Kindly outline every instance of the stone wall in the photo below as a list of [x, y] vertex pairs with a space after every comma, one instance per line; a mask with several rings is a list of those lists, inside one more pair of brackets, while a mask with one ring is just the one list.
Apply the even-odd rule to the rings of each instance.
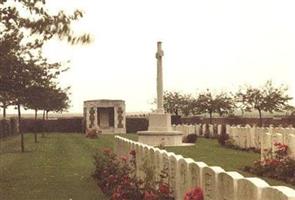
[[198, 186], [202, 188], [204, 192], [205, 200], [274, 200], [279, 200], [283, 199], [288, 200], [295, 200], [295, 190], [282, 186], [271, 186], [261, 179], [257, 178], [246, 178], [236, 172], [228, 172], [220, 167], [214, 166], [209, 166], [203, 162], [197, 162], [189, 158], [185, 158], [181, 155], [176, 155], [176, 154], [137, 142], [126, 139], [122, 137], [116, 136], [114, 150], [117, 156], [128, 155], [131, 150], [136, 150], [136, 175], [143, 178], [145, 175], [142, 169], [143, 164], [148, 164], [153, 170], [154, 177], [156, 180], [162, 170], [166, 170], [169, 175], [167, 182], [171, 185], [177, 200], [183, 199], [185, 192], [192, 188]]

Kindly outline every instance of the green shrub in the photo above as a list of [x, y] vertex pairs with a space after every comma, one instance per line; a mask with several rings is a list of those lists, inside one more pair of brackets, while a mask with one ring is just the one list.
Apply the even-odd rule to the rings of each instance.
[[190, 134], [186, 136], [183, 140], [184, 143], [196, 143], [197, 139], [197, 135], [195, 134]]

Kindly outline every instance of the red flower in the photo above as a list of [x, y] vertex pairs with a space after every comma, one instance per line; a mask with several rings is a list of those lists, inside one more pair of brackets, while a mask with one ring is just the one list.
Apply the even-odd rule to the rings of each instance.
[[129, 152], [130, 156], [131, 154], [134, 158], [136, 154], [136, 151], [134, 150], [132, 150]]
[[128, 158], [127, 156], [122, 156], [120, 157], [122, 161], [127, 162]]
[[157, 199], [155, 194], [152, 192], [145, 191], [144, 196], [144, 198], [142, 199], [147, 200], [156, 200]]
[[159, 187], [159, 191], [164, 194], [169, 194], [169, 186], [166, 184], [161, 183]]
[[204, 196], [203, 195], [202, 189], [198, 187], [194, 188], [186, 193], [184, 199], [185, 200], [204, 200]]

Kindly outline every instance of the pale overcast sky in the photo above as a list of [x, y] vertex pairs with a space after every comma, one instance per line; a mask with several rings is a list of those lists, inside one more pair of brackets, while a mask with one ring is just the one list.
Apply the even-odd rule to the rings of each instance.
[[216, 90], [224, 90], [231, 91], [244, 84], [260, 85], [270, 78], [276, 84], [285, 84], [289, 86], [291, 95], [295, 97], [295, 84], [293, 80], [295, 63], [295, 0], [248, 0], [244, 1], [236, 0], [190, 0], [175, 1], [171, 0], [106, 0], [70, 0], [49, 0], [50, 8], [71, 10], [76, 7], [85, 11], [85, 17], [77, 26], [79, 31], [88, 31], [93, 35], [95, 40], [91, 45], [71, 47], [61, 43], [52, 42], [46, 47], [45, 52], [52, 59], [64, 60], [71, 59], [70, 70], [61, 76], [61, 82], [63, 86], [72, 85], [71, 93], [72, 106], [69, 112], [82, 112], [83, 101], [93, 99], [122, 99], [126, 101], [127, 112], [149, 111], [154, 106], [150, 104], [156, 96], [156, 63], [155, 54], [157, 41], [163, 41], [164, 58], [163, 62], [164, 70], [164, 89], [192, 93], [209, 88]]

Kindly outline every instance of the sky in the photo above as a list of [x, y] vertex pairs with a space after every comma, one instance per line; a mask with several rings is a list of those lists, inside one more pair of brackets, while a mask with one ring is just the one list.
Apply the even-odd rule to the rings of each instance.
[[83, 101], [94, 99], [121, 99], [126, 101], [126, 112], [148, 112], [156, 106], [151, 104], [156, 96], [156, 42], [161, 40], [164, 53], [163, 61], [164, 85], [165, 90], [195, 94], [208, 88], [215, 91], [236, 91], [240, 85], [249, 84], [255, 86], [263, 85], [267, 80], [272, 79], [275, 85], [286, 84], [289, 88], [289, 94], [295, 97], [295, 83], [292, 79], [295, 73], [295, 28], [294, 24], [295, 14], [295, 0], [249, 0], [245, 1], [229, 0], [181, 0], [110, 0], [106, 1], [98, 0], [71, 0], [71, 2], [64, 0], [48, 0], [48, 9], [57, 10], [62, 9], [70, 12], [77, 7], [85, 12], [85, 17], [73, 27], [77, 33], [88, 32], [93, 36], [93, 42], [85, 46], [70, 46], [64, 42], [52, 41], [44, 47], [44, 53], [49, 59], [63, 61], [70, 60], [70, 70], [60, 77], [61, 86], [71, 86], [71, 107], [68, 112], [81, 113], [83, 109]]

